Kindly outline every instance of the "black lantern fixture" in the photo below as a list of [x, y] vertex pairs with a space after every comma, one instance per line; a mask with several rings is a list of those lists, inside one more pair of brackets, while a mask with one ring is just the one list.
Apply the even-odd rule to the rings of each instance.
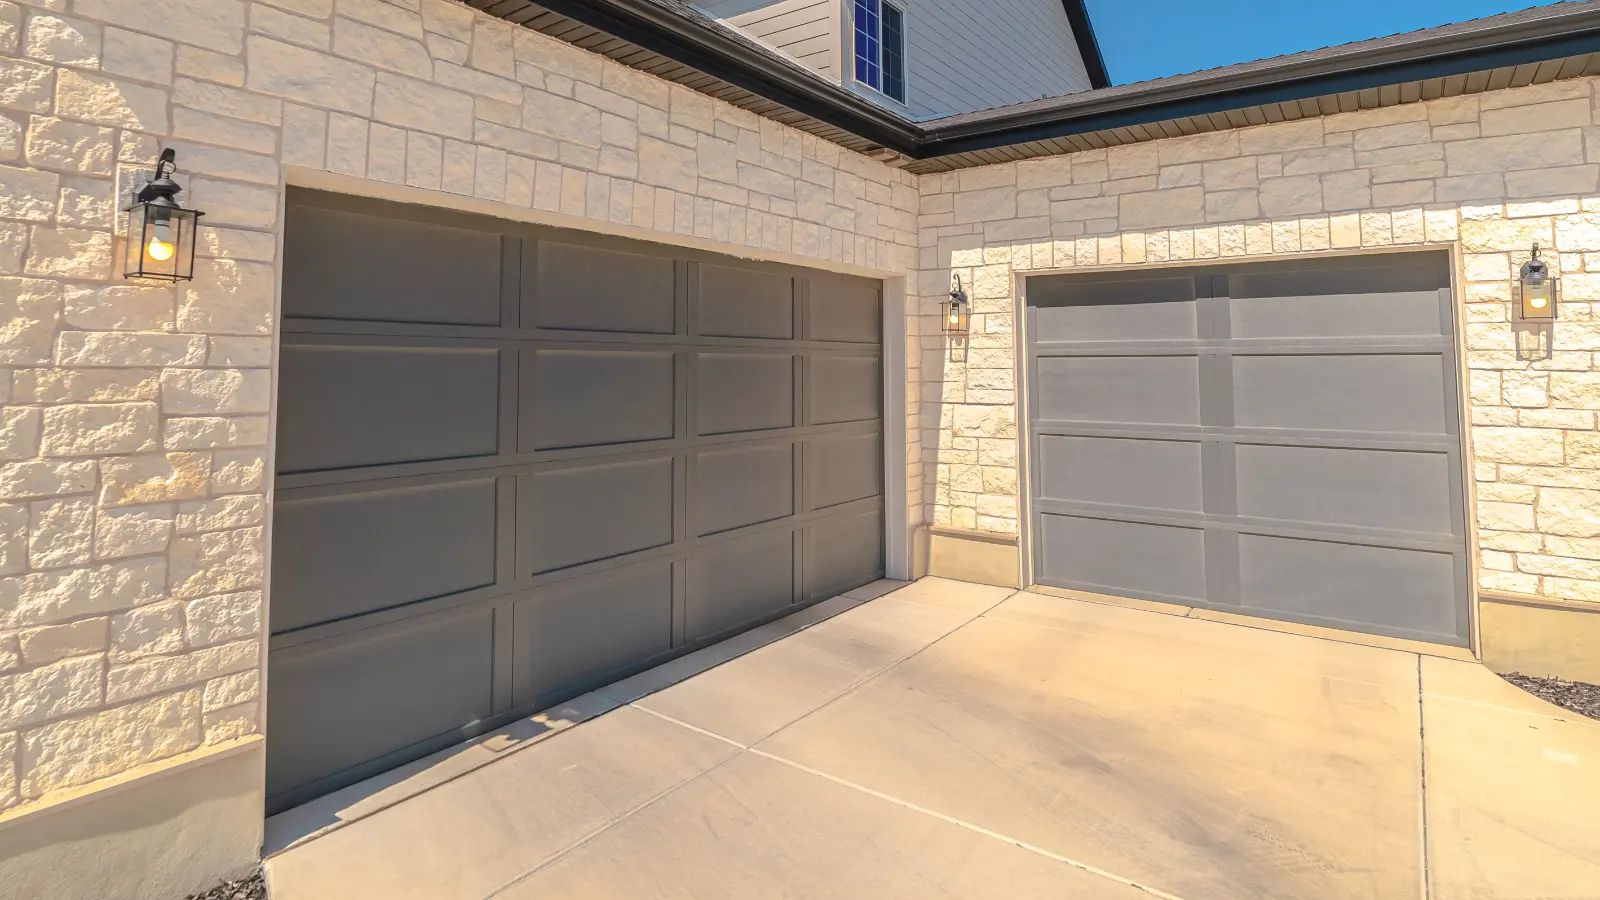
[[153, 178], [139, 189], [130, 206], [125, 209], [127, 215], [124, 277], [150, 279], [175, 282], [192, 279], [198, 218], [204, 213], [183, 209], [174, 197], [183, 190], [171, 177], [175, 167], [175, 151], [169, 148], [162, 151]]
[[941, 319], [943, 333], [964, 334], [969, 331], [970, 307], [967, 295], [962, 287], [959, 275], [953, 276], [954, 286], [950, 292], [948, 301], [941, 303]]
[[1515, 290], [1514, 317], [1516, 321], [1537, 323], [1554, 322], [1557, 317], [1557, 309], [1559, 278], [1552, 276], [1546, 263], [1541, 260], [1539, 245], [1534, 243], [1530, 260], [1522, 266]]

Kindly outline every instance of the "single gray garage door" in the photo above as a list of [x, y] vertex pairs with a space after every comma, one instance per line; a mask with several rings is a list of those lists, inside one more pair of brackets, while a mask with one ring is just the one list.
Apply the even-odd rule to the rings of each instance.
[[1061, 275], [1030, 278], [1027, 291], [1033, 569], [1038, 584], [1189, 605], [1454, 645], [1468, 643], [1468, 574], [1457, 372], [1448, 257], [1440, 252], [1275, 264], [1154, 270], [1114, 275]]
[[287, 215], [269, 662], [268, 788], [270, 809], [282, 809], [792, 610], [872, 581], [883, 574], [881, 283], [588, 234], [292, 190]]

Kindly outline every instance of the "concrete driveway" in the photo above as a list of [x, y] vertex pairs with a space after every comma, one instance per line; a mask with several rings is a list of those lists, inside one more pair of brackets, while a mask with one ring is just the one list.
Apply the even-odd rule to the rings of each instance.
[[300, 839], [266, 864], [273, 900], [507, 898], [997, 898], [1185, 898], [1600, 898], [1600, 725], [1525, 694], [1472, 663], [1117, 606], [927, 578], [879, 597], [887, 582], [575, 701], [568, 707], [270, 821], [269, 851]]

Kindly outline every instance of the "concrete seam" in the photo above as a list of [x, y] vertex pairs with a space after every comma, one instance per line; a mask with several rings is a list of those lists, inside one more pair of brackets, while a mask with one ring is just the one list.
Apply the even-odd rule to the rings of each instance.
[[916, 812], [920, 813], [1020, 848], [1098, 876], [1124, 884], [1165, 900], [1183, 900], [1180, 897], [1111, 872], [1037, 846], [1013, 837], [907, 801], [758, 749], [750, 748], [747, 752], [827, 780]]
[[1419, 773], [1420, 779], [1419, 802], [1419, 831], [1421, 839], [1421, 900], [1431, 900], [1432, 892], [1429, 853], [1427, 799], [1427, 779], [1424, 704], [1423, 676], [1422, 672], [1423, 657], [1418, 654], [1417, 661], [1418, 715], [1419, 733]]
[[672, 784], [633, 807], [608, 820], [588, 833], [552, 854], [522, 873], [510, 879], [484, 896], [485, 900], [492, 900], [573, 852], [592, 842], [617, 825], [647, 809], [689, 784], [706, 776], [739, 757], [740, 753], [735, 753], [703, 770]]

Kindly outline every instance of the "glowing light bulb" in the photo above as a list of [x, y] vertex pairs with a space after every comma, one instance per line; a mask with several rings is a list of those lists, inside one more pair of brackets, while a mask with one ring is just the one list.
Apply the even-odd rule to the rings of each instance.
[[959, 323], [959, 314], [951, 314], [949, 318], [950, 323], [955, 324]]
[[171, 239], [171, 228], [169, 223], [164, 221], [153, 223], [151, 237], [146, 249], [147, 254], [154, 260], [162, 262], [170, 260], [175, 254], [176, 248]]
[[1535, 309], [1542, 309], [1546, 307], [1548, 301], [1546, 297], [1539, 295], [1535, 295], [1530, 298], [1530, 306]]

